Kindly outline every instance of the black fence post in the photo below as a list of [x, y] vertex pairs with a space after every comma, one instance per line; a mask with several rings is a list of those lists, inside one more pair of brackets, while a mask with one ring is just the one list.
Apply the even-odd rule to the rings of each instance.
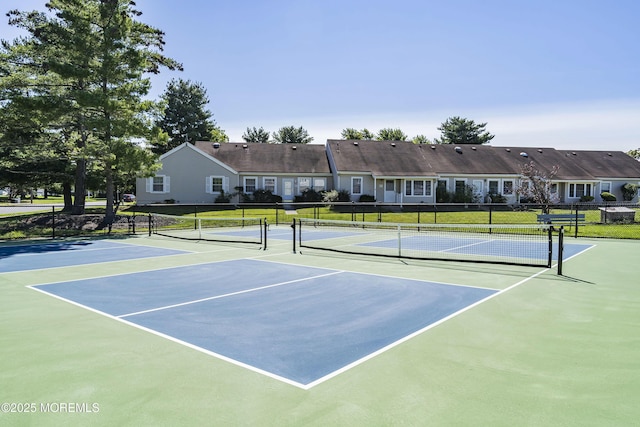
[[150, 237], [152, 234], [152, 217], [151, 213], [148, 213], [148, 236]]

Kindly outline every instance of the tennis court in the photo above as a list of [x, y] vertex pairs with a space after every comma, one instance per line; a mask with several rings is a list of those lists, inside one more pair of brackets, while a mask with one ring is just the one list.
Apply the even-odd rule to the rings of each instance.
[[[1, 402], [36, 403], [39, 410], [21, 414], [11, 410], [0, 412], [1, 425], [191, 425], [196, 424], [255, 425], [632, 425], [640, 415], [634, 398], [640, 393], [637, 361], [640, 293], [631, 270], [640, 248], [637, 241], [566, 239], [563, 276], [555, 268], [451, 261], [377, 257], [305, 248], [292, 252], [292, 229], [286, 227], [270, 227], [268, 249], [240, 243], [193, 241], [156, 236], [0, 247], [0, 306]], [[313, 241], [331, 243], [346, 237], [331, 230], [317, 230]], [[51, 411], [63, 402], [73, 403], [83, 411]], [[377, 244], [386, 245], [387, 236], [380, 236]]]

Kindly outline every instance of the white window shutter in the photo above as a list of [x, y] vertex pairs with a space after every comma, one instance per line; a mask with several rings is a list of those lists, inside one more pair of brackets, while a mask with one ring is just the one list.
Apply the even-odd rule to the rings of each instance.
[[205, 185], [205, 189], [206, 193], [211, 194], [212, 192], [212, 176], [208, 176], [204, 179], [206, 179]]
[[169, 193], [170, 191], [170, 178], [169, 176], [165, 176], [164, 179], [164, 191], [165, 193]]
[[146, 179], [146, 191], [147, 193], [151, 193], [153, 188], [152, 186], [153, 184], [153, 179], [152, 177]]
[[225, 192], [229, 192], [229, 178], [226, 176], [224, 176], [223, 179], [223, 189]]

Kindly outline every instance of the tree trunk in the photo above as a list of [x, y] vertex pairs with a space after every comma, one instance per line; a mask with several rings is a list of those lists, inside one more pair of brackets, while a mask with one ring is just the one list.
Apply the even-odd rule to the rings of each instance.
[[72, 215], [81, 215], [85, 213], [86, 175], [86, 159], [78, 159], [76, 167], [75, 184], [75, 193], [73, 206], [71, 211]]
[[63, 185], [63, 194], [64, 206], [63, 211], [68, 212], [72, 211], [72, 205], [73, 207], [71, 189], [72, 189], [71, 185], [69, 182], [65, 182], [61, 185]]

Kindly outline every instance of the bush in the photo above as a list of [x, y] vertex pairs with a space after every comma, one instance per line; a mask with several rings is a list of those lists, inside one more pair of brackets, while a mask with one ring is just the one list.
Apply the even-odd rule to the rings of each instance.
[[[494, 193], [489, 193], [488, 195], [491, 199], [491, 203], [506, 203], [507, 201], [506, 197], [500, 194]], [[521, 198], [521, 203], [525, 203], [526, 202], [522, 199]]]
[[594, 199], [594, 197], [589, 195], [584, 195], [580, 197], [580, 202], [592, 202]]
[[632, 201], [637, 193], [638, 187], [636, 184], [627, 183], [622, 186], [623, 200], [626, 201]]
[[340, 202], [347, 202], [351, 201], [351, 195], [349, 191], [347, 190], [339, 190], [338, 193], [338, 197], [337, 201]]
[[253, 202], [260, 203], [278, 203], [282, 202], [282, 197], [278, 195], [275, 195], [269, 190], [258, 189], [253, 192]]
[[359, 197], [359, 202], [374, 202], [376, 201], [374, 196], [364, 194]]
[[608, 192], [602, 192], [600, 195], [600, 196], [604, 201], [613, 202], [617, 200], [616, 196]]
[[225, 194], [224, 190], [221, 191], [221, 192], [214, 200], [215, 203], [230, 203], [231, 196], [229, 194]]
[[323, 195], [320, 193], [310, 188], [308, 188], [303, 191], [301, 195], [294, 198], [294, 202], [319, 202], [323, 200]]

